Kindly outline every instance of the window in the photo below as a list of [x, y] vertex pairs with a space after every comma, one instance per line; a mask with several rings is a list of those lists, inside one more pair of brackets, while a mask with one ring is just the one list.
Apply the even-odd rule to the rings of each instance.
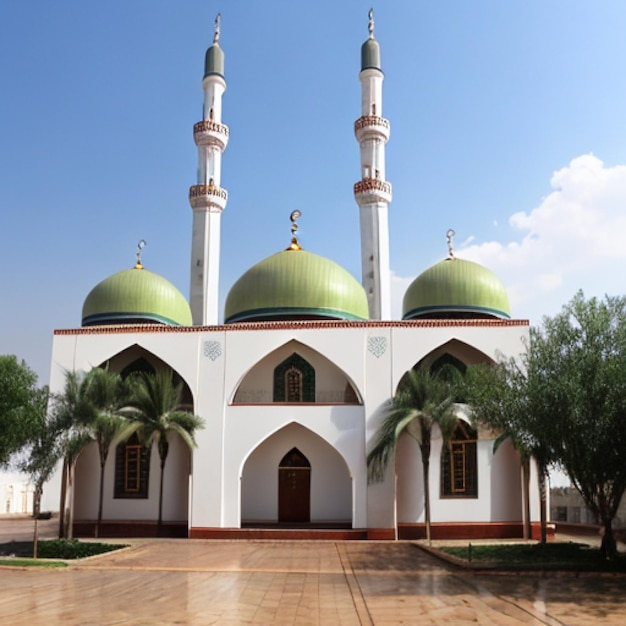
[[296, 353], [294, 353], [274, 369], [273, 402], [297, 403], [304, 402], [315, 402], [315, 370], [306, 360]]
[[461, 421], [457, 427], [448, 445], [444, 445], [441, 456], [441, 492], [443, 497], [477, 497], [477, 455], [476, 444], [477, 434], [469, 425]]
[[119, 499], [148, 499], [149, 468], [150, 462], [150, 450], [141, 444], [135, 434], [128, 441], [120, 443], [116, 448], [114, 498]]

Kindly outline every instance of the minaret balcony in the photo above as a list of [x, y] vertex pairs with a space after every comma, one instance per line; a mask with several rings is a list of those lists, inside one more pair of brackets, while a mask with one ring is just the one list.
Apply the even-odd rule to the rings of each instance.
[[224, 189], [213, 184], [207, 185], [195, 185], [190, 187], [189, 194], [189, 199], [192, 209], [197, 210], [207, 210], [211, 212], [222, 212], [226, 205], [228, 197], [228, 192]]
[[357, 119], [354, 124], [354, 131], [358, 142], [375, 139], [385, 142], [389, 139], [390, 131], [390, 122], [385, 118], [374, 115], [366, 115]]
[[390, 203], [392, 199], [392, 187], [389, 182], [378, 179], [366, 178], [354, 184], [354, 193], [356, 201], [360, 205], [380, 203]]
[[204, 120], [194, 124], [194, 140], [197, 146], [212, 146], [217, 147], [220, 151], [224, 151], [228, 143], [229, 135], [229, 130], [226, 125], [210, 120]]

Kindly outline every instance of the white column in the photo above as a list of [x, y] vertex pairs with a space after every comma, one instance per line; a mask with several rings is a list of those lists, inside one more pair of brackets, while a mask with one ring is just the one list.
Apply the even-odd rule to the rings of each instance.
[[391, 184], [386, 180], [385, 167], [385, 145], [389, 137], [390, 127], [388, 120], [382, 117], [382, 86], [384, 75], [379, 66], [380, 60], [379, 46], [373, 36], [373, 16], [370, 11], [370, 37], [362, 47], [362, 69], [359, 75], [361, 86], [361, 116], [355, 123], [355, 134], [360, 146], [361, 172], [361, 180], [354, 185], [355, 198], [360, 208], [362, 271], [362, 283], [368, 298], [370, 319], [391, 319], [389, 249], [388, 206], [392, 198]]
[[216, 21], [216, 31], [213, 44], [207, 52], [203, 85], [204, 97], [203, 120], [194, 125], [194, 139], [198, 149], [197, 184], [190, 188], [189, 197], [193, 213], [192, 248], [190, 275], [190, 305], [194, 325], [213, 325], [218, 323], [219, 299], [220, 221], [228, 196], [227, 191], [221, 187], [221, 159], [228, 142], [229, 128], [221, 122], [222, 110], [222, 97], [226, 89], [226, 82], [223, 75], [223, 53], [219, 47], [219, 15]]

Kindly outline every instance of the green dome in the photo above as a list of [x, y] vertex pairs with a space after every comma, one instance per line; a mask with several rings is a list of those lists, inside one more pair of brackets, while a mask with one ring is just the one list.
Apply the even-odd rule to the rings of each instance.
[[176, 287], [159, 275], [144, 269], [140, 266], [121, 271], [107, 278], [94, 287], [85, 300], [82, 311], [82, 326], [109, 324], [152, 323], [187, 326], [192, 324], [191, 312], [188, 302]]
[[380, 47], [377, 41], [372, 38], [368, 38], [363, 44], [361, 48], [361, 70], [370, 69], [381, 69], [380, 51]]
[[248, 321], [299, 319], [330, 319], [363, 320], [368, 318], [368, 304], [364, 289], [350, 273], [334, 262], [298, 248], [282, 251], [261, 261], [240, 277], [230, 290], [225, 305], [225, 323]]
[[448, 258], [426, 270], [416, 278], [406, 291], [403, 302], [403, 319], [436, 318], [510, 318], [510, 307], [507, 293], [501, 281], [488, 269], [474, 262], [455, 258]]
[[205, 66], [204, 77], [215, 74], [224, 77], [224, 53], [218, 43], [213, 43], [207, 50], [205, 57]]

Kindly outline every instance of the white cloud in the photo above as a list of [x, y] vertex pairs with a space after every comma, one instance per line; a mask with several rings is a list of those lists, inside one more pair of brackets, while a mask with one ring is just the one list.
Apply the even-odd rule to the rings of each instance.
[[[539, 322], [544, 314], [553, 315], [581, 287], [587, 296], [626, 293], [626, 246], [621, 240], [621, 235], [626, 232], [626, 165], [606, 167], [602, 161], [592, 154], [576, 157], [565, 167], [555, 172], [551, 180], [552, 190], [535, 209], [514, 214], [509, 218], [509, 225], [520, 233], [519, 239], [507, 242], [495, 241], [473, 244], [471, 236], [457, 251], [457, 256], [481, 263], [496, 273], [507, 287], [514, 317], [531, 319], [533, 323]], [[392, 294], [395, 286], [400, 286], [406, 280], [395, 276], [392, 279]]]

